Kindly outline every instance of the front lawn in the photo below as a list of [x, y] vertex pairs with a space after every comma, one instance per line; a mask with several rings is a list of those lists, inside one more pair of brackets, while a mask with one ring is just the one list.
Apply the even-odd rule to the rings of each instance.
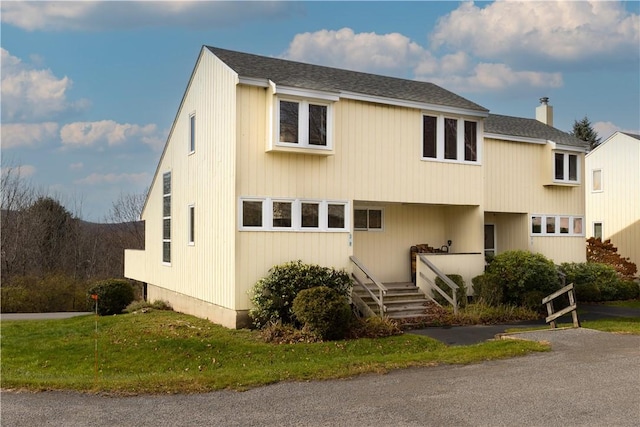
[[548, 346], [528, 341], [492, 341], [472, 346], [450, 347], [431, 338], [410, 334], [378, 339], [362, 339], [319, 343], [269, 344], [262, 342], [257, 332], [246, 330], [230, 330], [195, 317], [168, 311], [151, 311], [146, 313], [128, 314], [98, 318], [97, 349], [97, 364], [95, 348], [96, 339], [95, 328], [96, 317], [91, 315], [61, 320], [31, 321], [3, 321], [1, 325], [2, 363], [1, 367], [2, 389], [42, 390], [63, 389], [124, 394], [132, 393], [185, 393], [227, 389], [243, 390], [281, 381], [305, 381], [347, 377], [367, 373], [383, 373], [392, 369], [443, 364], [463, 364], [524, 355], [532, 352], [548, 350]]

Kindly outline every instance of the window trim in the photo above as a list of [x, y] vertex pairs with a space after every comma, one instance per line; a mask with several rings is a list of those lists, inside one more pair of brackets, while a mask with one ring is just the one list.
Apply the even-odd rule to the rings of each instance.
[[[163, 189], [162, 194], [162, 221], [161, 225], [162, 235], [162, 247], [161, 254], [162, 264], [170, 266], [171, 264], [171, 240], [172, 217], [171, 213], [172, 207], [172, 174], [171, 170], [163, 173], [162, 176], [163, 177], [162, 182]], [[169, 215], [165, 215], [164, 210], [164, 206], [165, 198], [169, 198]], [[169, 238], [165, 238], [164, 231], [164, 225], [167, 220], [169, 221]], [[169, 192], [165, 193], [164, 183], [167, 176], [169, 180]], [[168, 261], [165, 255], [165, 246], [168, 242], [169, 247], [168, 256]]]
[[[294, 232], [337, 232], [342, 233], [350, 231], [349, 208], [349, 202], [344, 200], [324, 199], [298, 198], [274, 197], [239, 197], [238, 202], [238, 229], [241, 231], [271, 231]], [[243, 203], [246, 201], [257, 201], [262, 202], [262, 226], [243, 226]], [[274, 202], [291, 202], [291, 227], [277, 227], [273, 225], [273, 206]], [[318, 204], [318, 227], [302, 227], [302, 203], [307, 203]], [[344, 208], [344, 228], [330, 228], [328, 222], [328, 205], [342, 205]]]
[[600, 232], [601, 236], [599, 236], [600, 239], [603, 240], [605, 234], [604, 233], [604, 221], [600, 221], [593, 221], [592, 223], [591, 232], [592, 230], [591, 237], [598, 238], [596, 235], [595, 228], [598, 223], [600, 226]]
[[[580, 158], [579, 153], [555, 150], [554, 149], [552, 160], [552, 174], [554, 183], [566, 184], [570, 184], [577, 185], [581, 183], [582, 174]], [[563, 178], [561, 179], [556, 177], [557, 173], [556, 168], [556, 155], [559, 154], [563, 155]], [[576, 158], [576, 180], [569, 179], [570, 169], [570, 157], [573, 156]]]
[[[385, 215], [384, 208], [380, 207], [372, 206], [355, 206], [354, 209], [354, 231], [361, 231], [380, 232], [384, 231], [385, 227]], [[355, 223], [355, 210], [367, 211], [367, 228], [356, 228]], [[372, 228], [368, 225], [370, 225], [370, 220], [369, 211], [380, 211], [381, 223], [381, 228]]]
[[[426, 111], [422, 111], [421, 118], [420, 159], [424, 161], [433, 161], [447, 163], [478, 165], [482, 165], [482, 153], [483, 141], [482, 132], [483, 128], [481, 119], [477, 118], [454, 116], [447, 114]], [[429, 157], [425, 156], [425, 117], [436, 118], [435, 123], [436, 127], [435, 134], [436, 142], [435, 153], [435, 157]], [[446, 129], [445, 124], [447, 120], [456, 120], [456, 143], [455, 148], [456, 158], [445, 158], [446, 138]], [[475, 123], [475, 154], [476, 160], [466, 160], [466, 149], [465, 136], [467, 123]]]
[[[591, 192], [594, 193], [600, 193], [604, 192], [603, 168], [595, 168], [593, 170], [592, 168], [591, 179]], [[595, 175], [596, 171], [600, 173], [600, 189], [595, 189], [594, 187], [595, 179]]]
[[188, 147], [189, 151], [188, 155], [194, 154], [196, 149], [196, 113], [192, 112], [189, 116], [189, 134], [188, 139], [189, 137], [189, 143]]
[[[584, 216], [576, 215], [554, 214], [531, 214], [529, 217], [529, 236], [534, 237], [585, 237], [585, 225]], [[569, 223], [568, 232], [562, 232], [561, 221], [562, 218], [568, 218]], [[540, 218], [540, 232], [534, 232], [533, 227], [534, 218]], [[581, 233], [576, 233], [574, 232], [576, 220], [581, 221]], [[549, 220], [553, 220], [554, 232], [548, 232], [548, 228]]]
[[[333, 124], [334, 118], [333, 101], [309, 97], [302, 97], [287, 95], [278, 95], [274, 97], [275, 106], [274, 109], [274, 132], [273, 139], [275, 147], [284, 148], [300, 149], [304, 151], [332, 152], [334, 147], [333, 134]], [[280, 142], [280, 127], [281, 123], [280, 119], [281, 113], [280, 104], [282, 101], [287, 102], [293, 102], [298, 104], [298, 142]], [[309, 107], [312, 105], [322, 106], [326, 107], [326, 145], [315, 145], [309, 143]]]
[[188, 242], [188, 246], [195, 246], [195, 204], [191, 203], [193, 204], [188, 205], [187, 213], [188, 231], [187, 229]]

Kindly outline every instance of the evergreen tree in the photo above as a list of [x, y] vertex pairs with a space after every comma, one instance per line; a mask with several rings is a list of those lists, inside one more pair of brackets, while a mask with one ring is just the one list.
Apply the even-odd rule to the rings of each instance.
[[575, 120], [574, 122], [573, 129], [570, 133], [577, 138], [588, 143], [589, 145], [589, 150], [593, 150], [601, 141], [601, 139], [593, 128], [591, 122], [586, 115], [581, 121]]

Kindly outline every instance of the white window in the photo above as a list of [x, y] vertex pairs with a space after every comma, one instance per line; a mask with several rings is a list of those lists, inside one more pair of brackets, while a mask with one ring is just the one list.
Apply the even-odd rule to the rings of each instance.
[[163, 210], [162, 253], [162, 261], [167, 264], [171, 262], [171, 172], [167, 172], [163, 174]]
[[593, 236], [594, 238], [598, 238], [602, 240], [603, 236], [603, 223], [601, 222], [594, 222], [593, 225]]
[[464, 120], [460, 118], [454, 118], [424, 114], [423, 119], [422, 159], [427, 160], [436, 160], [452, 162], [478, 163], [480, 146], [479, 147], [478, 124], [476, 121]]
[[382, 231], [383, 227], [383, 210], [380, 208], [354, 208], [354, 230], [365, 231]]
[[189, 117], [189, 153], [194, 153], [195, 151], [196, 135], [195, 133], [196, 129], [195, 130], [196, 124], [196, 118], [195, 113], [192, 113]]
[[188, 244], [190, 245], [194, 245], [195, 243], [195, 206], [193, 205], [189, 205], [188, 208]]
[[579, 183], [580, 179], [579, 170], [579, 159], [577, 154], [558, 152], [554, 152], [554, 181], [558, 182], [575, 183]]
[[278, 198], [240, 198], [240, 217], [239, 221], [240, 230], [281, 231], [305, 231], [338, 232], [348, 231], [349, 225], [347, 219], [348, 203], [343, 201], [319, 200], [309, 200]]
[[603, 191], [602, 170], [603, 169], [595, 169], [593, 170], [592, 171], [592, 192], [601, 192]]
[[331, 134], [332, 122], [332, 104], [325, 101], [311, 101], [291, 98], [293, 99], [278, 99], [277, 116], [278, 114], [277, 145], [304, 148], [329, 150], [333, 147]]
[[293, 202], [290, 200], [274, 200], [272, 203], [272, 227], [275, 229], [291, 229], [293, 226]]
[[584, 236], [583, 223], [583, 218], [578, 216], [558, 215], [531, 215], [531, 236]]
[[247, 199], [241, 201], [241, 211], [240, 209], [241, 216], [240, 223], [243, 229], [262, 229], [264, 224], [263, 217], [265, 216], [263, 210], [264, 204], [264, 200], [256, 199]]

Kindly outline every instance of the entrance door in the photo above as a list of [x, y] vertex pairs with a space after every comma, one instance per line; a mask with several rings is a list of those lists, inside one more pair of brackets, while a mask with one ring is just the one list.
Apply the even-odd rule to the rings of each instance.
[[495, 256], [496, 252], [496, 248], [495, 225], [493, 224], [484, 224], [484, 248], [485, 256]]

